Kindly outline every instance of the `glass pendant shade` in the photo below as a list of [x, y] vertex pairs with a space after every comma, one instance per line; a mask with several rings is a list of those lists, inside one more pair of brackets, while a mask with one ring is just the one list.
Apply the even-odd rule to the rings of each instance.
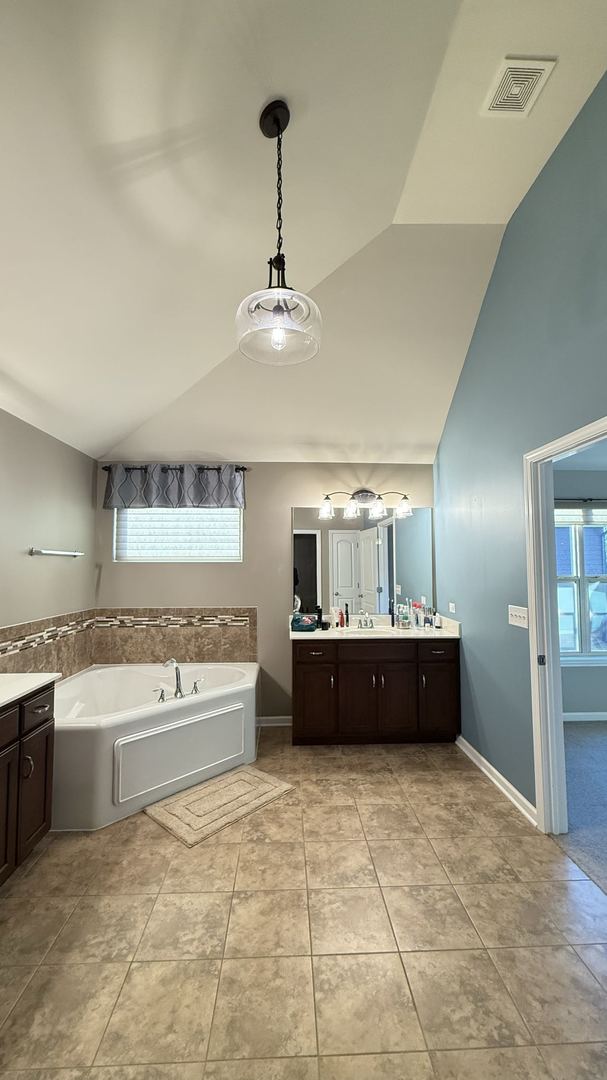
[[334, 517], [335, 513], [333, 505], [329, 496], [325, 496], [319, 510], [319, 520], [329, 520]]
[[356, 498], [351, 497], [345, 505], [343, 515], [344, 519], [354, 519], [359, 517], [360, 511], [360, 506]]
[[387, 515], [387, 511], [385, 505], [381, 496], [377, 496], [374, 502], [369, 506], [369, 518], [372, 520], [381, 520]]
[[409, 504], [407, 497], [403, 495], [403, 497], [394, 510], [394, 516], [398, 518], [411, 517], [413, 512]]
[[255, 292], [244, 299], [239, 306], [236, 317], [236, 327], [239, 350], [248, 358], [263, 364], [276, 366], [295, 365], [313, 358], [319, 352], [322, 323], [320, 312], [315, 302], [304, 294], [285, 288], [273, 287]]

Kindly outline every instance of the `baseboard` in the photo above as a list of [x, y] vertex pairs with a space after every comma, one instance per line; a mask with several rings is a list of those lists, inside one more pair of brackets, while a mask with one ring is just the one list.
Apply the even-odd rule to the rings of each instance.
[[265, 717], [257, 717], [257, 722], [256, 720], [257, 727], [282, 726], [292, 726], [292, 716], [267, 716]]
[[457, 737], [456, 743], [459, 747], [488, 777], [498, 788], [525, 816], [533, 825], [537, 826], [537, 812], [535, 807], [492, 765], [461, 735]]
[[593, 722], [591, 721], [607, 722], [607, 712], [591, 712], [566, 712], [562, 715], [565, 722]]

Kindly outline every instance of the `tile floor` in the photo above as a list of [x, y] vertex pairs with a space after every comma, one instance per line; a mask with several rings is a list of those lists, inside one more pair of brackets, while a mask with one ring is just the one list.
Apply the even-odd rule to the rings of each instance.
[[607, 897], [551, 839], [540, 835], [454, 746], [291, 748], [288, 728], [262, 732], [257, 766], [293, 783], [287, 796], [190, 850], [142, 814], [95, 834], [55, 836], [0, 891], [0, 1076], [34, 1080], [374, 1080], [586, 1080], [607, 1077]]

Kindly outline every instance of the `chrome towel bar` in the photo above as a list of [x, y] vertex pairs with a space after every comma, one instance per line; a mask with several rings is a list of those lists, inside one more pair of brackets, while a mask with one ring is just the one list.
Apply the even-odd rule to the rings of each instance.
[[82, 551], [57, 550], [49, 549], [42, 549], [31, 547], [27, 553], [31, 556], [60, 556], [74, 558], [80, 557], [86, 554]]

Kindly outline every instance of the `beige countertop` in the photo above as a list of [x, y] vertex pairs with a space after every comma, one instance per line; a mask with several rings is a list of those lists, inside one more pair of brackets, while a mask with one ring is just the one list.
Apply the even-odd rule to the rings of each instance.
[[51, 683], [55, 682], [61, 678], [61, 673], [42, 673], [28, 673], [0, 674], [0, 707], [7, 705], [38, 690]]
[[433, 629], [426, 630], [422, 628], [410, 629], [397, 629], [390, 626], [377, 626], [372, 629], [360, 629], [353, 627], [346, 629], [337, 629], [306, 631], [290, 631], [290, 639], [296, 641], [315, 640], [332, 640], [344, 642], [366, 640], [422, 640], [459, 639], [460, 635], [457, 629]]

